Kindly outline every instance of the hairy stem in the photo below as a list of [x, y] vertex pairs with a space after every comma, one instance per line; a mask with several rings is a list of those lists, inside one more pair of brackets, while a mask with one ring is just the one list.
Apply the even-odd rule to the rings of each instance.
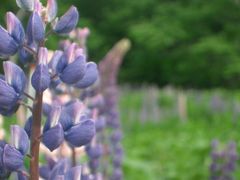
[[30, 164], [30, 180], [38, 180], [39, 178], [39, 150], [40, 142], [39, 138], [41, 135], [41, 128], [42, 110], [42, 100], [43, 94], [42, 92], [40, 93], [37, 92], [35, 96], [35, 101], [33, 107], [33, 121], [31, 135], [31, 147], [30, 154], [32, 158], [31, 157]]

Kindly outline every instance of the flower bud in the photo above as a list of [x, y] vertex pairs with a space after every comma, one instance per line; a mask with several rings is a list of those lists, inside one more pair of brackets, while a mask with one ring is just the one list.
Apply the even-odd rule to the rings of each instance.
[[32, 77], [31, 81], [32, 85], [37, 92], [42, 92], [47, 89], [50, 85], [51, 80], [50, 75], [48, 69], [47, 61], [48, 53], [47, 49], [45, 48], [40, 48], [38, 56], [38, 63], [39, 63], [36, 68], [32, 76]]
[[67, 141], [72, 145], [76, 147], [79, 147], [88, 144], [91, 140], [95, 134], [95, 125], [93, 121], [91, 120], [85, 120], [76, 125], [72, 126], [70, 129], [65, 132], [65, 136], [64, 136]]
[[45, 28], [42, 20], [39, 14], [35, 11], [34, 11], [31, 16], [28, 23], [27, 30], [27, 41], [30, 43], [34, 42], [38, 43], [44, 40], [45, 36]]
[[97, 80], [98, 76], [98, 72], [97, 65], [93, 62], [88, 62], [86, 66], [86, 70], [85, 74], [82, 79], [75, 84], [75, 87], [80, 88], [86, 88], [90, 86]]
[[25, 36], [24, 28], [23, 28], [22, 24], [18, 18], [11, 12], [7, 12], [6, 16], [7, 28], [8, 31], [13, 38], [17, 43], [21, 45], [22, 44], [23, 44]]
[[71, 32], [76, 26], [78, 22], [79, 16], [79, 14], [76, 7], [72, 6], [59, 20], [56, 24], [54, 28], [53, 29], [56, 33], [61, 34], [67, 34]]
[[58, 9], [56, 0], [48, 0], [47, 3], [47, 16], [48, 22], [50, 22], [56, 17]]
[[34, 4], [34, 0], [16, 0], [16, 2], [19, 8], [24, 9], [22, 10], [32, 11], [33, 9]]

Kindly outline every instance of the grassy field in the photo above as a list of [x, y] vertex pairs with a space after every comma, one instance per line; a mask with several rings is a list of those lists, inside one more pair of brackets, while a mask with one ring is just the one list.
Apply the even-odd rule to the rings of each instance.
[[[162, 118], [158, 121], [149, 120], [148, 122], [142, 122], [138, 119], [129, 119], [129, 109], [134, 111], [140, 113], [137, 109], [141, 109], [142, 97], [148, 93], [148, 90], [141, 91], [137, 90], [125, 91], [121, 93], [120, 107], [122, 116], [124, 132], [124, 139], [123, 141], [125, 150], [124, 171], [126, 180], [140, 179], [157, 180], [204, 180], [209, 178], [209, 166], [211, 162], [210, 154], [211, 150], [210, 146], [213, 139], [218, 139], [224, 145], [233, 139], [238, 145], [239, 152], [240, 128], [240, 124], [238, 114], [232, 105], [239, 101], [239, 92], [214, 91], [208, 91], [186, 92], [187, 100], [187, 110], [188, 118], [186, 122], [182, 122], [173, 111], [166, 119]], [[164, 91], [159, 91], [158, 102], [160, 107], [169, 109], [174, 106], [176, 98], [176, 93], [169, 94]], [[239, 165], [234, 175], [235, 179], [240, 179], [240, 169]], [[216, 102], [216, 95], [222, 100]], [[201, 101], [197, 100], [201, 96]], [[128, 108], [128, 113], [125, 112]], [[215, 101], [215, 107], [209, 107], [214, 106]]]

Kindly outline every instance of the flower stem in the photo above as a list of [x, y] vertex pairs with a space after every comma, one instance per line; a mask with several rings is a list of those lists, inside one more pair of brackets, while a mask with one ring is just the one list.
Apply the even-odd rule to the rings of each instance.
[[72, 149], [72, 167], [75, 167], [76, 165], [76, 152], [74, 147], [70, 148]]
[[30, 180], [38, 180], [39, 178], [39, 151], [40, 141], [38, 137], [41, 136], [41, 128], [42, 110], [42, 101], [43, 93], [41, 92], [37, 92], [35, 96], [35, 99], [33, 107], [33, 121], [31, 135], [31, 147], [30, 154], [32, 158], [31, 157], [30, 164]]

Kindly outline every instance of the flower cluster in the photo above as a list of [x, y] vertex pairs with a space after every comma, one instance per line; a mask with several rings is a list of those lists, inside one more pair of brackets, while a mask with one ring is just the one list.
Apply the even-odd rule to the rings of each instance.
[[238, 155], [236, 150], [236, 146], [235, 142], [229, 142], [228, 146], [223, 150], [221, 152], [219, 149], [219, 142], [215, 140], [212, 143], [212, 150], [211, 154], [212, 162], [210, 166], [210, 171], [211, 175], [210, 178], [214, 180], [217, 179], [233, 179], [233, 173], [236, 169], [236, 163], [238, 159]]
[[[61, 148], [62, 144], [66, 142], [71, 149], [78, 148], [89, 144], [95, 135], [96, 131], [94, 119], [92, 120], [90, 111], [83, 102], [71, 95], [70, 89], [84, 89], [94, 84], [98, 77], [98, 70], [97, 65], [93, 62], [87, 62], [86, 49], [82, 47], [83, 43], [79, 44], [71, 43], [64, 47], [54, 51], [49, 50], [45, 45], [48, 36], [54, 33], [63, 36], [68, 36], [75, 29], [78, 22], [79, 16], [77, 8], [73, 6], [63, 15], [59, 19], [57, 16], [58, 9], [56, 0], [48, 0], [46, 7], [38, 0], [15, 0], [20, 9], [31, 12], [26, 29], [16, 15], [11, 12], [7, 12], [6, 17], [6, 28], [0, 25], [0, 58], [8, 59], [14, 55], [18, 55], [20, 61], [27, 69], [23, 70], [21, 67], [9, 60], [3, 62], [4, 75], [0, 75], [0, 114], [6, 116], [13, 115], [18, 109], [20, 105], [27, 107], [31, 112], [30, 116], [26, 121], [24, 129], [17, 125], [11, 125], [11, 143], [7, 144], [4, 140], [0, 142], [0, 175], [1, 179], [8, 178], [12, 172], [18, 172], [18, 179], [25, 179], [27, 175], [32, 179], [39, 179], [39, 153], [40, 143], [44, 144], [49, 151], [54, 151]], [[81, 167], [76, 164], [72, 164], [67, 160], [59, 159], [59, 161], [50, 167], [46, 173], [44, 178], [49, 179], [80, 179], [81, 173]], [[52, 94], [52, 103], [43, 103], [45, 96], [48, 91]], [[64, 94], [68, 94], [70, 98], [66, 101], [60, 102], [59, 90]], [[25, 157], [29, 157], [30, 167], [29, 171], [24, 166], [24, 161]], [[27, 99], [32, 101], [32, 105], [25, 104]], [[31, 86], [35, 90], [34, 94], [30, 92]], [[83, 36], [79, 31], [76, 36]], [[64, 87], [67, 92], [61, 89]]]

